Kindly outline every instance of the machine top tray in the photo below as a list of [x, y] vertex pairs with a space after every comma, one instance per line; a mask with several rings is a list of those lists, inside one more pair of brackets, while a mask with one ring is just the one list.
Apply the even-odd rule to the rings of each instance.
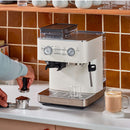
[[[99, 37], [101, 36], [105, 36], [104, 33], [100, 32], [90, 31], [75, 31], [77, 32], [73, 32], [70, 37], [69, 37], [63, 40], [76, 40], [85, 41], [83, 40], [88, 41], [89, 41]], [[44, 39], [51, 40], [55, 38], [45, 37], [40, 37]], [[58, 38], [55, 40], [62, 40], [64, 39], [60, 39]]]
[[101, 36], [103, 36], [103, 33], [102, 32], [98, 32], [84, 31], [79, 31], [74, 33], [73, 33], [70, 38], [66, 39], [67, 40], [84, 40], [89, 41]]

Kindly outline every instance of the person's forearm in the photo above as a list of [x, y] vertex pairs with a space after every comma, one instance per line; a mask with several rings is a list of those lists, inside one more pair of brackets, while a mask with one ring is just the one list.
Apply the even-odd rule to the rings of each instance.
[[0, 52], [0, 80], [10, 80], [15, 79], [21, 76], [25, 76], [27, 73], [27, 67], [25, 65], [18, 62], [16, 62], [12, 60], [8, 57], [4, 55]]

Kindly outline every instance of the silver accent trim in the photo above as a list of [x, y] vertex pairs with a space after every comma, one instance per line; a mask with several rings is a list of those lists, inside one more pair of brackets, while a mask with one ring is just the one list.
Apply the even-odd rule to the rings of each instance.
[[43, 91], [38, 94], [40, 96], [38, 96], [39, 98], [39, 102], [44, 103], [50, 104], [63, 105], [68, 106], [81, 107], [85, 107], [89, 105], [97, 100], [104, 95], [104, 89], [100, 91], [97, 93], [82, 93], [80, 98], [74, 97], [70, 97], [69, 91], [51, 90], [47, 89]]

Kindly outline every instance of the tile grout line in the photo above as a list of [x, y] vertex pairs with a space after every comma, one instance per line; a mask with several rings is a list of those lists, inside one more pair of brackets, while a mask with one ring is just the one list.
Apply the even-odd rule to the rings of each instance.
[[121, 14], [119, 17], [119, 68], [120, 76], [119, 74], [120, 78], [119, 76], [120, 81], [119, 79], [120, 83], [120, 90], [122, 88], [121, 83]]
[[130, 33], [127, 33], [119, 32], [123, 35], [130, 35]]
[[16, 44], [8, 43], [8, 45], [15, 46], [21, 46], [21, 44]]
[[104, 15], [102, 13], [102, 32], [104, 32]]
[[8, 46], [8, 10], [6, 16], [7, 20], [6, 27], [7, 27], [6, 34], [7, 34], [6, 39], [6, 43]]
[[[121, 34], [118, 32], [109, 32], [105, 31], [105, 33], [112, 34]], [[129, 33], [128, 35], [130, 35]]]
[[43, 63], [38, 63], [28, 62], [24, 62], [22, 63], [27, 64], [38, 65], [36, 64], [41, 65], [47, 65]]
[[[24, 45], [23, 43], [23, 48], [24, 46], [27, 47], [37, 47], [37, 45], [26, 44]], [[18, 46], [22, 46], [22, 44], [16, 44], [8, 43], [8, 45]], [[22, 29], [21, 28], [21, 30], [22, 30]]]
[[54, 13], [52, 13], [52, 24], [54, 24]]
[[130, 54], [130, 52], [128, 51], [120, 51], [108, 50], [104, 50], [102, 51], [107, 52], [120, 53], [125, 53]]
[[[10, 27], [4, 26], [0, 26], [0, 28], [6, 28], [17, 29], [21, 29], [21, 27], [17, 27], [9, 26]], [[23, 29], [31, 29], [29, 30], [35, 29], [39, 29], [36, 27], [37, 28], [29, 27], [23, 27]]]
[[21, 12], [22, 14], [22, 19], [20, 20], [22, 20], [21, 33], [21, 56], [22, 60], [21, 58], [23, 64], [23, 11]]
[[130, 51], [121, 51], [121, 53], [125, 53], [130, 54]]
[[85, 14], [85, 31], [87, 31], [87, 14]]
[[[39, 65], [38, 54], [37, 57], [37, 81], [39, 81]], [[40, 28], [39, 27], [38, 24], [39, 26], [38, 21], [39, 23], [38, 18], [38, 12], [36, 12], [36, 16], [37, 24], [37, 28]], [[37, 39], [38, 37], [38, 29], [37, 30]], [[38, 52], [38, 47], [37, 49], [37, 54]], [[38, 44], [38, 43], [37, 42], [37, 44]]]
[[68, 24], [70, 24], [70, 13], [68, 13]]
[[112, 69], [103, 69], [106, 70], [112, 71], [116, 71], [121, 72], [119, 71], [124, 72], [130, 72], [130, 70], [124, 70]]
[[37, 63], [27, 62], [23, 62], [24, 64], [28, 64], [37, 65]]

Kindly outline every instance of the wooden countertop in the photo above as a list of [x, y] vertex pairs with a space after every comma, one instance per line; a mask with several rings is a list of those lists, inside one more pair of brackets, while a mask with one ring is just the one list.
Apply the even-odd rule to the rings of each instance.
[[15, 4], [11, 4], [3, 5], [5, 4], [0, 4], [0, 11], [18, 11], [33, 12], [44, 12], [59, 13], [69, 13], [84, 14], [100, 14], [115, 15], [130, 15], [130, 10], [121, 10], [117, 9], [107, 10], [99, 10], [95, 8], [86, 9], [70, 8], [62, 8], [46, 7], [34, 7], [31, 5], [30, 4], [26, 7], [20, 7]]

